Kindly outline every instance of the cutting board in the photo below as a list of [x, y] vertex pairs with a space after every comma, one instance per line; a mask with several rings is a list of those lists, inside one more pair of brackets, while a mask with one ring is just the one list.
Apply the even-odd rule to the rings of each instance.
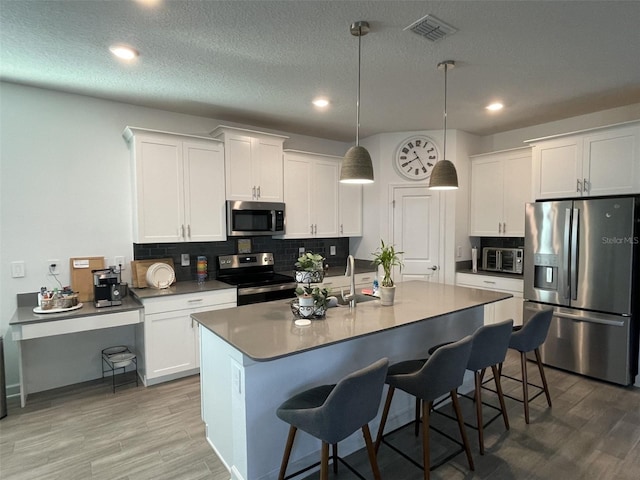
[[155, 263], [164, 263], [174, 268], [174, 263], [172, 258], [162, 258], [160, 259], [136, 260], [131, 261], [131, 266], [132, 284], [134, 288], [147, 288], [146, 276], [148, 268]]
[[73, 291], [79, 293], [78, 298], [79, 302], [92, 302], [94, 298], [93, 277], [92, 270], [105, 269], [105, 261], [104, 257], [76, 257], [70, 259], [70, 285]]

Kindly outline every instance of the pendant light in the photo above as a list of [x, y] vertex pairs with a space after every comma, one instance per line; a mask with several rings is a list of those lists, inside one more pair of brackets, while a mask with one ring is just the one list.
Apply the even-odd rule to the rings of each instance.
[[458, 189], [458, 182], [457, 173], [454, 165], [451, 161], [446, 159], [446, 146], [447, 124], [447, 70], [454, 68], [455, 64], [454, 60], [446, 60], [438, 64], [438, 70], [444, 70], [445, 79], [444, 100], [444, 125], [443, 156], [441, 160], [436, 163], [432, 172], [430, 179], [429, 188], [437, 190], [451, 190]]
[[364, 21], [358, 21], [351, 24], [350, 29], [351, 34], [358, 37], [358, 81], [357, 98], [356, 139], [355, 146], [351, 147], [346, 153], [343, 160], [340, 173], [340, 183], [355, 183], [360, 184], [369, 183], [373, 183], [374, 179], [372, 163], [369, 152], [363, 147], [359, 145], [360, 109], [361, 46], [361, 37], [367, 34], [370, 28], [368, 22]]

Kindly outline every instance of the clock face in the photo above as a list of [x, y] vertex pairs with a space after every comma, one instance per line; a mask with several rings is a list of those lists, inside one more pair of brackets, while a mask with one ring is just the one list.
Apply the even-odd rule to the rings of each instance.
[[397, 149], [394, 161], [395, 168], [400, 175], [410, 180], [424, 180], [430, 177], [432, 170], [439, 158], [439, 152], [434, 142], [430, 138], [423, 136], [412, 136], [403, 141]]

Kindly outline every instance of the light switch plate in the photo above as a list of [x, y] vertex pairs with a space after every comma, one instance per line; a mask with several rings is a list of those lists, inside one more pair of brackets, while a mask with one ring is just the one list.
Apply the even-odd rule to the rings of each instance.
[[298, 255], [301, 256], [305, 253], [305, 247], [299, 247], [298, 251]]
[[23, 261], [15, 261], [11, 262], [11, 268], [12, 278], [20, 278], [25, 277], [25, 262]]
[[183, 254], [185, 253], [181, 254], [181, 266], [189, 266], [190, 264], [190, 258], [189, 254]]

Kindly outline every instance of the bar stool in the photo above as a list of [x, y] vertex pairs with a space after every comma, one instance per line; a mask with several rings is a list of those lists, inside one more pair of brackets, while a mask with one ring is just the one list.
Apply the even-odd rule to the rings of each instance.
[[[358, 429], [362, 429], [374, 478], [380, 480], [380, 474], [368, 424], [377, 415], [388, 366], [388, 358], [383, 358], [368, 366], [345, 377], [335, 385], [324, 385], [304, 391], [285, 401], [277, 410], [277, 417], [290, 424], [290, 428], [278, 478], [280, 480], [291, 478], [321, 464], [320, 476], [321, 480], [328, 479], [329, 444], [333, 445], [333, 468], [336, 473], [338, 459], [360, 478], [365, 479], [345, 461], [337, 455], [337, 443], [350, 435]], [[322, 441], [321, 461], [285, 477], [287, 467], [296, 433], [299, 428]]]
[[[525, 421], [529, 425], [529, 402], [544, 392], [547, 400], [548, 406], [552, 407], [550, 395], [540, 355], [539, 348], [541, 344], [545, 341], [550, 325], [553, 314], [553, 310], [549, 309], [540, 311], [535, 314], [521, 327], [514, 327], [509, 343], [509, 348], [516, 350], [520, 352], [520, 356], [522, 379], [517, 378], [502, 374], [500, 367], [499, 374], [507, 378], [521, 382], [523, 389], [523, 397], [521, 399], [505, 394], [505, 396], [524, 403]], [[537, 364], [543, 385], [542, 387], [528, 382], [526, 356], [527, 353], [532, 351], [535, 353]], [[529, 399], [528, 386], [532, 386], [541, 390]]]
[[[390, 366], [386, 381], [389, 387], [375, 446], [376, 453], [383, 442], [424, 470], [424, 480], [430, 479], [430, 470], [444, 463], [461, 451], [456, 452], [435, 465], [431, 467], [429, 445], [429, 432], [430, 414], [434, 400], [449, 393], [455, 411], [462, 440], [462, 445], [468, 461], [470, 470], [474, 470], [474, 465], [457, 396], [457, 389], [463, 382], [464, 374], [473, 343], [470, 335], [458, 341], [442, 346], [430, 357], [426, 360], [412, 360], [398, 363]], [[394, 392], [397, 388], [416, 397], [422, 401], [422, 421], [423, 465], [419, 464], [384, 439], [384, 430]]]

